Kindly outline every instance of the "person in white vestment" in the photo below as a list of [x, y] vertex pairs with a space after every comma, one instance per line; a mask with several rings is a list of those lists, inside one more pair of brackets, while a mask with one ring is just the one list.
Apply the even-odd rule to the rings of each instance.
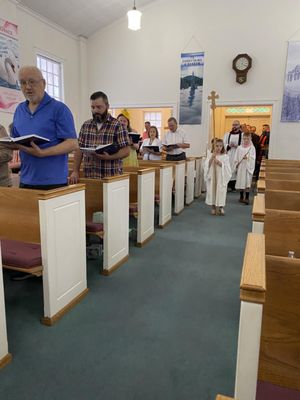
[[211, 215], [225, 215], [224, 208], [226, 203], [227, 187], [229, 181], [232, 175], [231, 166], [230, 168], [229, 156], [225, 153], [224, 143], [222, 139], [216, 139], [213, 146], [212, 151], [207, 157], [205, 162], [204, 171], [204, 175], [206, 183], [207, 190], [206, 195], [206, 204], [211, 205]]
[[[151, 126], [149, 132], [149, 138], [143, 140], [140, 150], [140, 151], [143, 155], [143, 160], [161, 160], [161, 155], [162, 143], [158, 138], [158, 131], [156, 127], [157, 126]], [[149, 146], [154, 146], [158, 147], [158, 152], [150, 148]]]
[[234, 167], [234, 163], [235, 155], [237, 148], [241, 143], [242, 141], [242, 136], [243, 134], [240, 123], [238, 120], [234, 120], [232, 124], [232, 130], [224, 135], [224, 144], [227, 154], [228, 154], [231, 167], [232, 171], [232, 175], [229, 183], [228, 186], [232, 191], [235, 191], [236, 175], [236, 171]]
[[235, 168], [237, 172], [236, 189], [240, 190], [240, 197], [239, 202], [249, 205], [249, 195], [252, 182], [252, 179], [255, 167], [256, 155], [256, 151], [254, 146], [251, 140], [251, 133], [249, 132], [243, 135], [242, 143], [237, 149], [234, 162]]

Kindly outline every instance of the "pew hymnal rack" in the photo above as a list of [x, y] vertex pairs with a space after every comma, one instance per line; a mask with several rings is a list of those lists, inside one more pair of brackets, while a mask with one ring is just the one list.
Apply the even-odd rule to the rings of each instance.
[[28, 135], [25, 135], [20, 137], [12, 138], [14, 137], [5, 136], [7, 137], [0, 138], [0, 143], [8, 145], [10, 144], [13, 145], [19, 144], [18, 145], [30, 146], [32, 141], [33, 142], [37, 145], [44, 144], [50, 142], [50, 140], [44, 137], [38, 135], [32, 134]]

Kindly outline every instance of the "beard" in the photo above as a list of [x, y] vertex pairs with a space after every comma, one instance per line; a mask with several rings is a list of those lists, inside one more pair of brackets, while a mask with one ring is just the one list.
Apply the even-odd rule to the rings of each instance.
[[101, 114], [99, 113], [92, 113], [93, 120], [97, 123], [102, 123], [106, 120], [108, 113], [108, 111], [105, 111], [105, 112]]

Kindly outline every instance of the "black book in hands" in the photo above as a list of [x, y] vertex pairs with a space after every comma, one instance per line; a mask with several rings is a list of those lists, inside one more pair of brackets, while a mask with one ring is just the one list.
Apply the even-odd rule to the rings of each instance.
[[106, 153], [110, 155], [114, 154], [118, 152], [118, 150], [117, 146], [111, 143], [110, 144], [100, 145], [99, 145], [96, 147], [80, 147], [81, 152], [85, 154], [94, 154], [92, 153], [101, 154]]
[[159, 146], [153, 146], [149, 145], [147, 146], [143, 146], [143, 150], [144, 149], [148, 150], [147, 149], [151, 150], [155, 152], [160, 152]]
[[178, 145], [176, 144], [172, 144], [168, 145], [163, 145], [166, 147], [167, 151], [171, 151], [171, 150], [179, 148], [178, 147]]
[[21, 145], [29, 147], [31, 146], [31, 142], [33, 142], [37, 145], [39, 145], [50, 142], [50, 140], [44, 137], [39, 136], [34, 134], [29, 134], [31, 135], [26, 135], [18, 137], [11, 137], [7, 136], [0, 138], [0, 144], [11, 145]]
[[131, 137], [132, 143], [138, 144], [136, 143], [139, 143], [140, 139], [140, 135], [141, 134], [137, 133], [130, 132], [129, 135], [130, 139]]

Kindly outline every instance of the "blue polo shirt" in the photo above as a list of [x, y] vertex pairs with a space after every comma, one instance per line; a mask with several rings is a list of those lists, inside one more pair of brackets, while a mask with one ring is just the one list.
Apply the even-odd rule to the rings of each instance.
[[[44, 97], [33, 114], [28, 107], [28, 101], [21, 103], [17, 108], [14, 115], [12, 136], [17, 137], [31, 134], [35, 134], [49, 139], [51, 141], [39, 147], [44, 148], [54, 146], [66, 139], [77, 139], [72, 113], [66, 105], [52, 98], [45, 92]], [[46, 185], [63, 184], [67, 183], [68, 173], [68, 154], [39, 158], [20, 151], [21, 165], [21, 171], [20, 182], [24, 184], [33, 185]]]

